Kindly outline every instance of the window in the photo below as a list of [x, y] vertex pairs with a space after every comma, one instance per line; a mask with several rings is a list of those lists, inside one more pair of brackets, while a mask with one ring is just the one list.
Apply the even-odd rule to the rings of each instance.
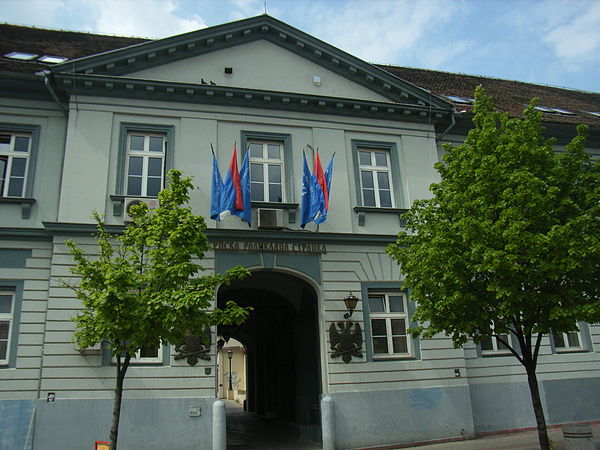
[[26, 192], [29, 164], [32, 142], [31, 134], [13, 133], [0, 132], [0, 197], [24, 197]]
[[274, 141], [262, 141], [252, 140], [247, 143], [250, 159], [251, 197], [251, 201], [276, 202], [283, 202], [285, 191], [284, 160], [283, 142]]
[[566, 333], [557, 333], [552, 335], [554, 343], [554, 346], [557, 352], [565, 351], [578, 350], [583, 350], [581, 334], [579, 330]]
[[166, 145], [166, 136], [161, 134], [155, 134], [135, 132], [128, 132], [127, 137], [126, 190], [125, 188], [126, 196], [156, 197], [163, 187]]
[[14, 305], [15, 304], [14, 297], [14, 293], [9, 291], [0, 290], [0, 365], [8, 365], [10, 355], [12, 327], [13, 323]]
[[409, 325], [408, 316], [408, 308], [406, 294], [397, 292], [399, 293], [368, 293], [368, 305], [373, 355], [376, 359], [378, 357], [399, 356], [412, 356], [412, 351], [411, 338], [408, 332]]
[[[483, 354], [494, 353], [500, 354], [509, 353], [508, 347], [501, 342], [500, 338], [505, 342], [509, 343], [509, 334], [499, 334], [500, 337], [483, 334], [481, 338], [480, 343], [481, 350]], [[485, 328], [487, 332], [491, 332], [489, 326]]]
[[394, 207], [393, 202], [393, 196], [391, 183], [390, 156], [389, 152], [384, 150], [377, 150], [359, 147], [358, 151], [360, 178], [362, 201], [363, 206], [382, 207]]
[[[277, 208], [296, 207], [295, 203], [294, 180], [292, 145], [292, 137], [288, 134], [266, 132], [248, 131], [241, 130], [241, 160], [245, 157], [246, 152], [249, 152], [251, 191], [251, 201], [256, 202], [265, 202], [274, 203], [268, 207]], [[290, 216], [290, 224], [295, 222], [295, 209], [288, 209]]]
[[[164, 359], [164, 351], [166, 347], [159, 345], [158, 347], [150, 346], [145, 346], [138, 350], [135, 355], [130, 360], [130, 364], [162, 364]], [[111, 363], [116, 364], [116, 357], [112, 357]]]

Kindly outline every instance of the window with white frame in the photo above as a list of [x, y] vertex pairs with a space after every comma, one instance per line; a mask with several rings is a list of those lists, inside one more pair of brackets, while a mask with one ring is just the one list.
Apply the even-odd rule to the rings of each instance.
[[[163, 346], [159, 345], [158, 347], [152, 346], [143, 346], [131, 357], [130, 362], [132, 364], [150, 364], [163, 363]], [[116, 363], [116, 359], [117, 358], [113, 357], [111, 362]]]
[[378, 207], [394, 207], [390, 151], [383, 149], [372, 149], [364, 147], [358, 147], [358, 156], [361, 196], [363, 206]]
[[126, 142], [126, 152], [127, 156], [126, 161], [125, 195], [129, 196], [154, 197], [161, 191], [164, 185], [165, 158], [166, 150], [166, 137], [164, 134], [140, 132], [131, 131], [127, 133]]
[[276, 202], [283, 202], [285, 197], [284, 162], [284, 146], [283, 142], [277, 141], [248, 140], [248, 146], [250, 165], [251, 201]]
[[497, 354], [506, 353], [510, 353], [507, 346], [501, 341], [509, 343], [509, 335], [502, 333], [493, 336], [487, 333], [492, 333], [491, 329], [488, 324], [485, 329], [486, 333], [483, 333], [481, 337], [480, 344], [481, 350], [483, 354], [488, 354], [493, 353]]
[[29, 164], [31, 149], [31, 135], [19, 133], [10, 133], [0, 132], [0, 197], [24, 197], [27, 183]]
[[570, 332], [564, 333], [553, 333], [552, 335], [554, 343], [555, 350], [559, 352], [562, 351], [583, 350], [582, 342], [581, 333], [578, 326], [578, 330]]
[[10, 345], [10, 340], [13, 322], [14, 297], [14, 293], [9, 291], [4, 291], [0, 290], [0, 365], [7, 365], [9, 361]]
[[412, 356], [411, 346], [411, 338], [408, 330], [409, 324], [407, 298], [406, 294], [398, 292], [394, 293], [368, 293], [370, 323], [373, 354], [374, 358], [393, 356]]

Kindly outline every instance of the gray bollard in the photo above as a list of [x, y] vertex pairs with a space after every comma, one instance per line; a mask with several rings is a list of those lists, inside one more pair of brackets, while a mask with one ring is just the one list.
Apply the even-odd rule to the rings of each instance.
[[334, 403], [333, 399], [329, 396], [324, 396], [321, 400], [322, 429], [323, 450], [334, 450], [336, 449]]
[[587, 425], [567, 424], [562, 426], [565, 449], [568, 450], [595, 450], [595, 445], [593, 442], [593, 435], [591, 426]]
[[213, 443], [212, 450], [226, 450], [226, 418], [225, 405], [223, 401], [218, 400], [213, 403]]

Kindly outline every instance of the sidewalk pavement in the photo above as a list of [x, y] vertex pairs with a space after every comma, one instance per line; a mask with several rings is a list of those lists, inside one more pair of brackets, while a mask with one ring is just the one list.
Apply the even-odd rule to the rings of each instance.
[[[403, 448], [412, 448], [438, 450], [452, 449], [455, 450], [476, 450], [493, 449], [497, 450], [506, 449], [523, 449], [532, 450], [539, 449], [537, 430], [533, 430], [489, 435], [479, 437], [476, 439], [416, 446]], [[549, 429], [549, 435], [554, 449], [559, 450], [565, 449], [563, 436], [561, 427], [554, 427]], [[600, 422], [594, 422], [591, 426], [596, 448], [600, 450]]]

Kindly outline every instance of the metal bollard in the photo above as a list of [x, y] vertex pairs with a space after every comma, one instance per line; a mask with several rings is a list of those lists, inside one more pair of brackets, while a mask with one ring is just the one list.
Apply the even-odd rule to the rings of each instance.
[[594, 450], [595, 446], [593, 442], [593, 435], [591, 426], [587, 425], [567, 424], [562, 426], [564, 440], [565, 450]]
[[333, 399], [329, 396], [324, 396], [321, 400], [322, 429], [323, 450], [336, 450], [335, 433], [335, 426], [334, 403]]
[[225, 405], [223, 401], [218, 400], [213, 403], [213, 441], [212, 450], [226, 450], [226, 418]]

